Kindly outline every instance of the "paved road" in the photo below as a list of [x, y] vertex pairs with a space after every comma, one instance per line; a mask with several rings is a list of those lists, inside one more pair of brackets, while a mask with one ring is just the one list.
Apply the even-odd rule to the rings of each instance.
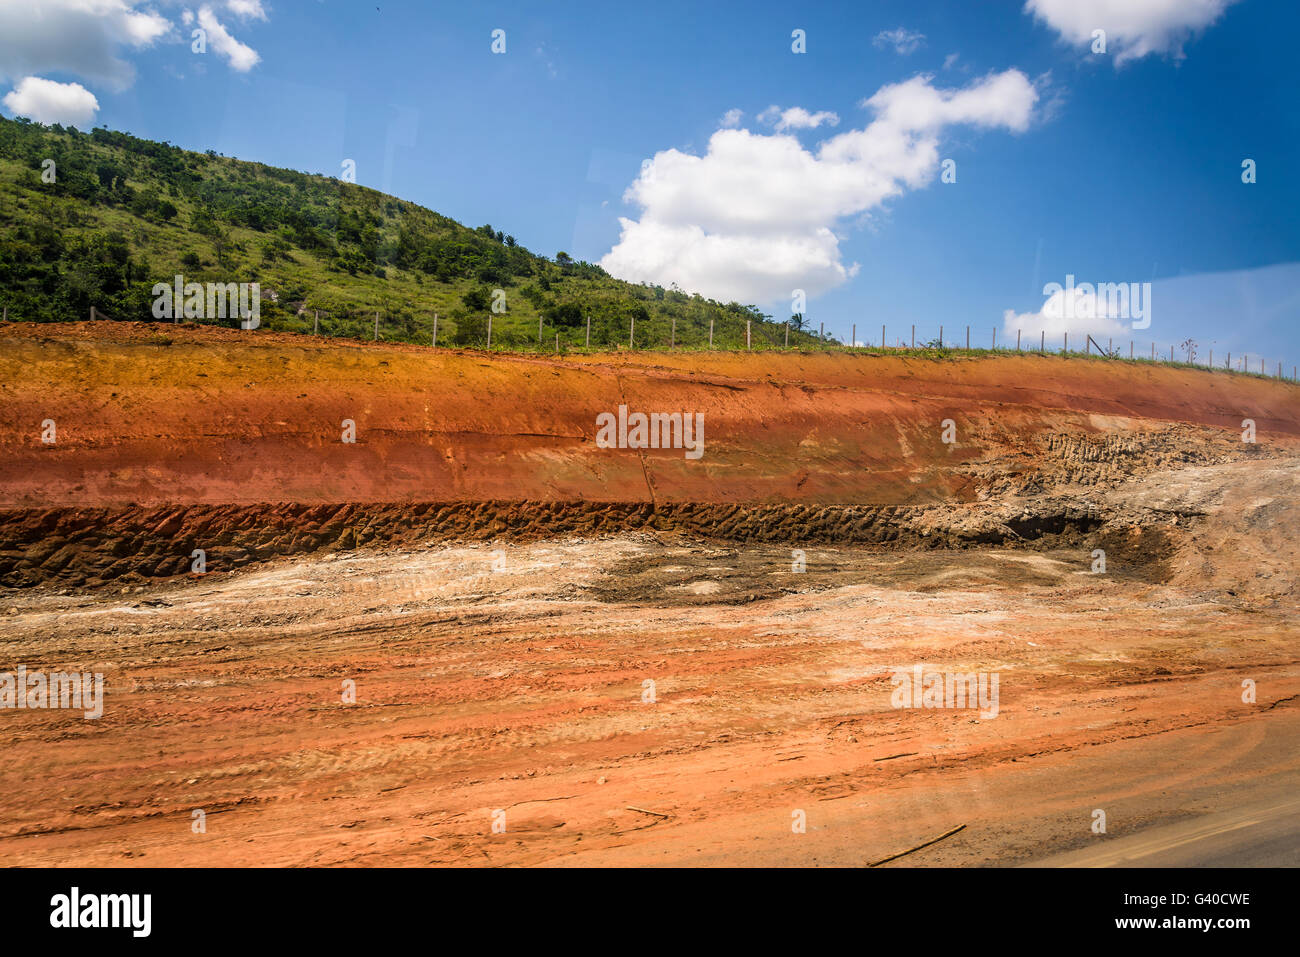
[[1300, 795], [1205, 816], [1175, 824], [1152, 828], [1133, 835], [1100, 841], [1096, 846], [1056, 855], [1033, 863], [1029, 866], [1064, 867], [1227, 867], [1300, 866]]

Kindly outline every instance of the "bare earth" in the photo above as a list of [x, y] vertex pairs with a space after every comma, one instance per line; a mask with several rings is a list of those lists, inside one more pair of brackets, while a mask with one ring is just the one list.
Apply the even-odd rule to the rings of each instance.
[[[64, 710], [0, 710], [0, 852], [9, 865], [868, 865], [965, 825], [964, 830], [885, 866], [1163, 863], [1300, 864], [1294, 797], [1300, 783], [1300, 634], [1295, 621], [1300, 470], [1295, 387], [1218, 377], [1199, 412], [1183, 400], [1140, 416], [1063, 411], [1051, 436], [1024, 419], [1012, 436], [989, 411], [966, 414], [990, 444], [940, 467], [935, 449], [910, 478], [893, 465], [874, 503], [920, 508], [873, 514], [839, 537], [812, 527], [838, 513], [708, 511], [705, 531], [672, 518], [586, 532], [485, 521], [454, 535], [433, 519], [397, 534], [374, 519], [339, 518], [342, 534], [277, 533], [264, 547], [229, 530], [208, 575], [177, 575], [125, 548], [122, 516], [83, 510], [128, 502], [144, 438], [130, 442], [132, 464], [114, 466], [108, 431], [41, 466], [63, 483], [50, 490], [13, 465], [0, 490], [12, 510], [0, 525], [0, 670], [79, 667], [105, 673], [107, 708], [99, 721]], [[937, 670], [999, 674], [998, 714], [893, 708], [891, 675], [919, 664]], [[1265, 388], [1272, 432], [1253, 448], [1239, 442], [1241, 409], [1221, 397]], [[503, 437], [479, 485], [504, 488], [538, 463], [535, 447], [512, 453]], [[39, 381], [28, 382], [4, 441], [35, 463], [42, 452], [19, 433], [36, 409]], [[673, 483], [674, 463], [651, 486], [688, 502], [732, 502], [739, 493]], [[738, 468], [762, 449], [758, 438], [730, 439], [719, 424], [716, 442]], [[176, 529], [224, 501], [201, 497], [174, 505]], [[850, 479], [848, 470], [802, 501], [823, 504]], [[780, 476], [786, 504], [801, 502], [797, 467]], [[787, 418], [780, 441], [798, 446], [806, 421]], [[550, 464], [572, 482], [595, 481], [576, 466]], [[1106, 572], [1092, 571], [1096, 547], [1107, 549]], [[206, 833], [193, 832], [194, 810], [206, 812]], [[222, 513], [230, 526], [257, 513]], [[77, 417], [73, 396], [59, 418]], [[190, 540], [170, 548], [185, 561]]]
[[[792, 572], [789, 549], [667, 545], [646, 534], [596, 539], [341, 553], [313, 561], [282, 560], [217, 579], [132, 588], [129, 595], [12, 597], [5, 651], [22, 661], [88, 659], [106, 671], [113, 705], [98, 722], [54, 710], [7, 713], [0, 845], [10, 863], [103, 864], [810, 864], [862, 866], [966, 823], [966, 830], [899, 864], [1015, 864], [1112, 840], [1146, 828], [1294, 792], [1299, 779], [1300, 677], [1293, 607], [1261, 607], [1124, 574], [1092, 575], [1088, 552], [807, 550], [807, 572]], [[1000, 714], [987, 721], [968, 711], [892, 709], [889, 674], [919, 662], [943, 670], [1000, 672]], [[1242, 703], [1242, 679], [1258, 683], [1258, 703]], [[207, 811], [207, 834], [191, 833], [194, 808]], [[342, 703], [342, 679], [356, 680], [357, 704]], [[1107, 812], [1107, 834], [1092, 834], [1093, 810]], [[794, 811], [806, 812], [807, 833], [791, 833]], [[495, 810], [505, 811], [505, 833], [491, 833]], [[655, 702], [642, 701], [644, 680], [655, 681]]]

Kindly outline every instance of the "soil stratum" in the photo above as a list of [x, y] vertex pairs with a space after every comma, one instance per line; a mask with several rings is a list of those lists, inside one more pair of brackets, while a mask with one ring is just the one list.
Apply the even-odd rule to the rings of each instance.
[[[1287, 381], [1138, 362], [1031, 355], [929, 358], [906, 354], [677, 352], [513, 355], [177, 325], [86, 323], [0, 326], [0, 669], [102, 672], [105, 713], [93, 721], [66, 709], [0, 709], [0, 843], [17, 863], [268, 864], [869, 864], [965, 823], [963, 830], [894, 864], [1010, 864], [1105, 852], [1195, 863], [1298, 863], [1294, 827], [1251, 851], [1159, 836], [1197, 821], [1294, 819], [1300, 664], [1296, 651], [1296, 521], [1300, 490], [1300, 388]], [[894, 677], [915, 667], [1001, 676], [997, 714], [893, 706]], [[702, 451], [602, 447], [597, 418], [626, 412], [702, 414]]]

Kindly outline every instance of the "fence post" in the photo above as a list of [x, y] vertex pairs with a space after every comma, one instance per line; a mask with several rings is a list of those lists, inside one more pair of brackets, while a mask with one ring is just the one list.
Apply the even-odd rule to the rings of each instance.
[[1151, 348], [1151, 360], [1155, 362], [1155, 346], [1153, 341]]
[[1045, 351], [1045, 329], [1041, 331], [1040, 344], [1040, 354], [1043, 354]]
[[1063, 342], [1063, 354], [1068, 356], [1068, 331], [1063, 334], [1064, 335]]
[[[433, 321], [432, 339], [430, 344], [436, 349], [438, 320], [438, 315], [435, 311]], [[490, 340], [490, 332], [491, 316], [489, 313], [489, 342]]]
[[714, 341], [714, 318], [711, 317], [709, 327], [709, 348], [712, 349]]
[[1170, 352], [1170, 362], [1172, 363], [1174, 360], [1174, 348], [1171, 343]]
[[882, 324], [882, 352], [885, 348], [886, 344], [886, 328], [885, 324]]
[[1231, 353], [1229, 352], [1225, 361], [1225, 370], [1230, 371], [1231, 357]]
[[559, 335], [557, 329], [555, 336], [555, 350], [558, 355], [559, 349]]
[[96, 312], [95, 307], [91, 304], [89, 315], [91, 322], [94, 322], [96, 318]]
[[911, 348], [915, 350], [915, 326], [916, 325], [912, 324], [911, 329]]
[[492, 320], [492, 315], [490, 312], [488, 317], [487, 338], [486, 348], [489, 352], [491, 348]]
[[379, 319], [379, 315], [377, 311], [375, 315], [374, 332], [374, 340], [377, 341], [378, 335]]
[[992, 337], [992, 348], [995, 352], [996, 348], [996, 327], [994, 327]]
[[940, 332], [939, 339], [939, 347], [943, 349], [943, 326], [941, 323], [939, 331]]
[[1018, 328], [1017, 331], [1017, 352], [1021, 352], [1021, 334], [1022, 330]]
[[784, 345], [788, 350], [789, 344], [789, 319], [785, 323], [785, 328]]
[[3, 322], [7, 323], [7, 305], [3, 309]]
[[851, 327], [851, 335], [850, 348], [853, 348], [856, 344], [856, 322]]
[[970, 347], [970, 327], [971, 326], [967, 325], [966, 330], [966, 350], [969, 351]]
[[319, 310], [315, 310], [314, 326], [313, 335], [319, 335]]
[[819, 327], [819, 340], [824, 343], [824, 320]]
[[1130, 346], [1130, 360], [1134, 359], [1134, 343], [1131, 339]]
[[1085, 354], [1090, 355], [1091, 338], [1090, 335], [1085, 335]]
[[672, 320], [671, 328], [670, 341], [670, 349], [675, 348], [675, 327], [676, 321], [675, 316]]
[[1213, 367], [1213, 353], [1212, 348], [1209, 350], [1208, 367], [1212, 369]]
[[543, 327], [543, 317], [539, 315], [538, 340], [538, 347], [540, 351], [542, 345]]
[[630, 320], [629, 349], [634, 349], [634, 344], [635, 315], [633, 315]]
[[747, 350], [751, 350], [751, 320], [746, 320], [746, 346]]

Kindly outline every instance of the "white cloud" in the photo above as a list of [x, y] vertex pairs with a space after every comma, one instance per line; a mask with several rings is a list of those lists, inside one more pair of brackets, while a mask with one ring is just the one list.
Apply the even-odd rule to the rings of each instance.
[[883, 88], [862, 104], [875, 115], [864, 129], [846, 131], [822, 142], [813, 153], [788, 134], [762, 135], [738, 128], [715, 131], [703, 157], [671, 149], [656, 154], [623, 198], [642, 207], [640, 219], [621, 218], [621, 237], [600, 264], [615, 276], [634, 281], [670, 283], [725, 301], [772, 303], [788, 297], [796, 287], [814, 296], [846, 281], [858, 268], [842, 261], [835, 229], [843, 218], [866, 213], [888, 199], [933, 182], [939, 164], [938, 137], [945, 126], [962, 124], [1019, 131], [1027, 128], [1039, 93], [1021, 71], [1008, 70], [954, 90], [936, 89], [926, 75]]
[[1004, 333], [1020, 331], [1029, 334], [1031, 339], [1045, 332], [1049, 341], [1059, 341], [1066, 332], [1078, 336], [1081, 344], [1084, 334], [1110, 337], [1127, 335], [1130, 331], [1130, 312], [1139, 307], [1150, 310], [1149, 295], [1143, 303], [1140, 291], [1136, 302], [1131, 303], [1126, 291], [1122, 300], [1115, 294], [1099, 293], [1094, 286], [1085, 284], [1067, 289], [1059, 287], [1053, 291], [1038, 312], [1017, 314], [1010, 309], [1004, 311]]
[[945, 71], [950, 70], [956, 66], [959, 60], [959, 54], [955, 52], [946, 56], [943, 62], [943, 68]]
[[226, 0], [226, 8], [233, 14], [244, 20], [255, 19], [266, 21], [267, 15], [260, 0]]
[[1182, 56], [1182, 44], [1197, 32], [1214, 23], [1235, 0], [1027, 0], [1023, 9], [1056, 31], [1065, 42], [1078, 46], [1092, 44], [1094, 30], [1105, 30], [1108, 52], [1114, 56], [1116, 65], [1154, 53]]
[[199, 25], [207, 32], [207, 42], [216, 53], [226, 58], [232, 69], [241, 72], [247, 72], [260, 61], [260, 57], [255, 50], [234, 38], [218, 20], [209, 6], [204, 6], [199, 9], [198, 18]]
[[779, 133], [788, 129], [813, 129], [825, 123], [831, 126], [838, 126], [840, 118], [836, 113], [828, 111], [810, 112], [800, 107], [794, 107], [784, 110], [773, 104], [757, 116], [759, 121], [774, 126]]
[[70, 73], [118, 91], [128, 88], [135, 79], [134, 67], [118, 55], [124, 49], [142, 50], [172, 32], [172, 25], [166, 18], [150, 10], [137, 10], [135, 0], [0, 0], [0, 76], [11, 79], [50, 72]]
[[737, 127], [745, 114], [739, 108], [734, 108], [727, 111], [718, 122], [719, 127], [725, 129], [729, 129]]
[[873, 45], [881, 49], [892, 46], [897, 54], [908, 55], [924, 45], [925, 35], [919, 32], [909, 31], [902, 27], [893, 30], [883, 31], [876, 35], [873, 40]]
[[4, 97], [3, 103], [14, 115], [26, 117], [43, 124], [58, 124], [77, 127], [84, 130], [89, 128], [99, 107], [98, 101], [93, 94], [78, 83], [62, 83], [32, 76], [20, 80], [15, 89]]

